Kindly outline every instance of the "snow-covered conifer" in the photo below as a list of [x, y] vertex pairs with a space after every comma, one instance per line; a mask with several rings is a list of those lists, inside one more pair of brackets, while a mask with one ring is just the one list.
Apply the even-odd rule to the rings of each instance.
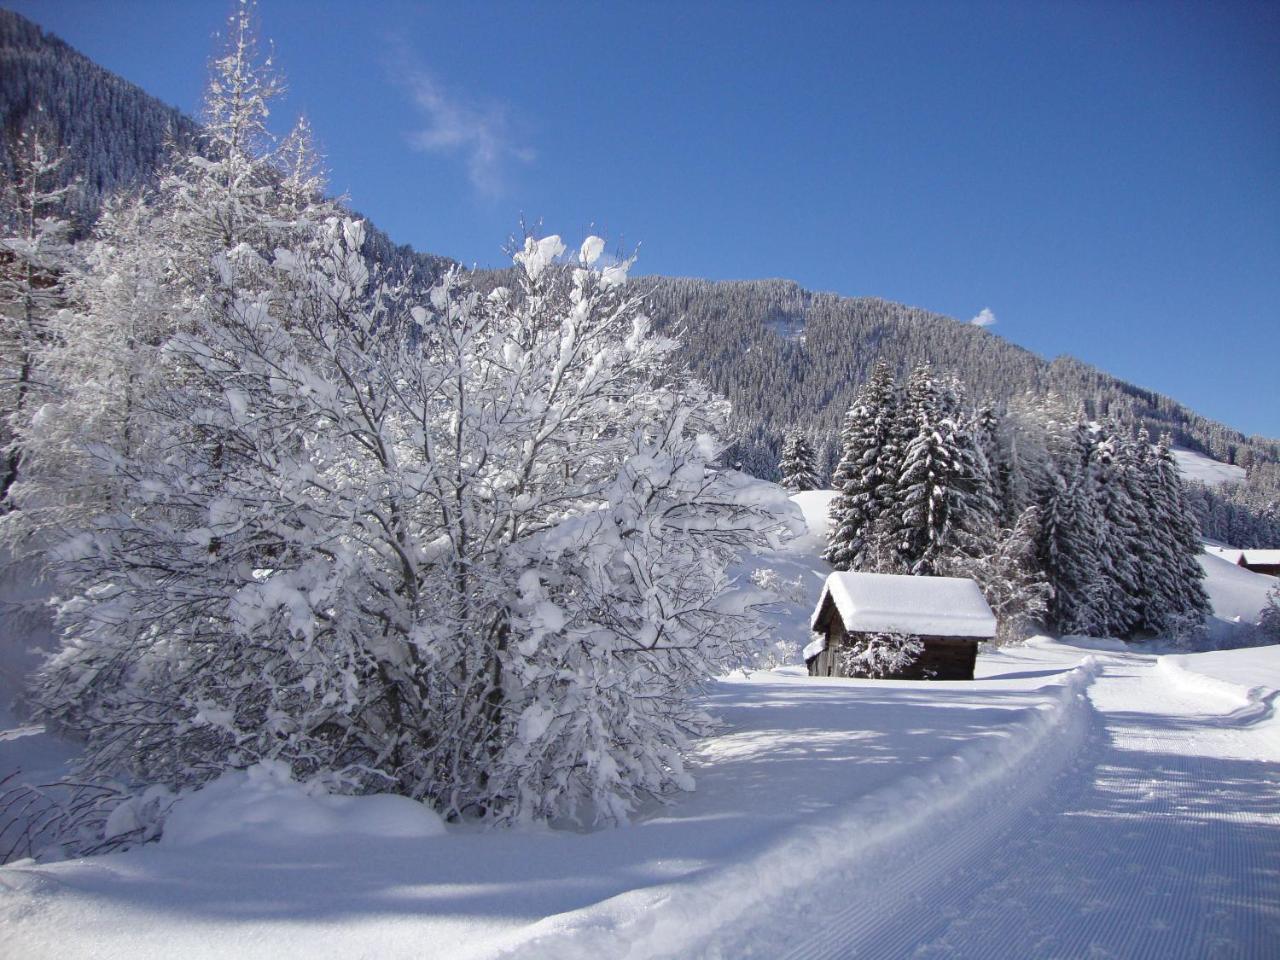
[[793, 429], [787, 435], [783, 448], [782, 457], [778, 467], [781, 477], [781, 486], [796, 493], [815, 489], [820, 485], [813, 450], [808, 439], [801, 429]]
[[1144, 459], [1144, 484], [1150, 523], [1145, 533], [1151, 548], [1153, 565], [1149, 579], [1145, 608], [1145, 627], [1156, 634], [1167, 632], [1175, 624], [1202, 623], [1212, 610], [1203, 584], [1204, 570], [1199, 561], [1204, 546], [1187, 501], [1185, 486], [1172, 453], [1172, 438], [1164, 433], [1155, 450]]
[[1150, 524], [1135, 446], [1118, 424], [1109, 421], [1094, 438], [1089, 473], [1098, 510], [1098, 549], [1103, 571], [1102, 619], [1104, 628], [1109, 635], [1123, 637], [1131, 636], [1142, 624], [1146, 586], [1144, 579], [1156, 560], [1150, 552], [1149, 529]]
[[1106, 623], [1104, 610], [1106, 585], [1104, 562], [1099, 552], [1100, 518], [1089, 471], [1093, 439], [1088, 425], [1082, 420], [1071, 421], [1064, 417], [1050, 421], [1046, 438], [1053, 457], [1050, 489], [1042, 517], [1039, 556], [1052, 589], [1049, 623], [1060, 634], [1105, 635]]
[[1280, 643], [1280, 580], [1268, 592], [1265, 605], [1261, 612], [1258, 625], [1265, 642], [1272, 643]]
[[269, 248], [280, 177], [273, 159], [275, 144], [265, 124], [272, 103], [284, 90], [270, 58], [259, 55], [254, 9], [250, 0], [240, 0], [228, 21], [223, 51], [212, 61], [202, 109], [204, 143], [199, 152], [178, 153], [160, 186], [161, 202], [172, 228], [166, 242], [171, 268], [189, 283], [205, 278], [216, 253], [245, 244], [260, 251]]
[[831, 482], [837, 494], [830, 506], [830, 536], [824, 558], [837, 569], [868, 569], [874, 538], [886, 526], [880, 522], [892, 502], [901, 463], [901, 441], [899, 400], [891, 371], [886, 363], [877, 363], [868, 381], [846, 414], [841, 436], [842, 455]]
[[916, 575], [937, 575], [955, 556], [980, 556], [992, 537], [997, 514], [988, 467], [974, 436], [972, 421], [963, 415], [957, 386], [938, 383], [928, 364], [916, 367], [907, 389], [906, 406], [914, 422], [915, 434], [906, 447], [898, 483], [897, 504], [901, 511], [894, 536], [902, 567]]
[[304, 122], [277, 151], [264, 124], [273, 99], [282, 88], [268, 61], [258, 58], [252, 4], [242, 1], [230, 19], [225, 49], [212, 65], [203, 112], [207, 123], [199, 152], [175, 152], [158, 190], [144, 196], [116, 198], [108, 203], [86, 250], [85, 267], [67, 279], [72, 308], [62, 312], [35, 365], [50, 394], [37, 422], [26, 424], [22, 443], [34, 452], [28, 485], [17, 493], [28, 527], [72, 524], [112, 500], [120, 474], [86, 468], [85, 458], [141, 444], [151, 412], [151, 393], [184, 372], [168, 342], [200, 313], [223, 310], [231, 299], [245, 296], [250, 282], [272, 283], [269, 272], [244, 265], [268, 263], [278, 248], [304, 247], [337, 208], [323, 197], [323, 182]]

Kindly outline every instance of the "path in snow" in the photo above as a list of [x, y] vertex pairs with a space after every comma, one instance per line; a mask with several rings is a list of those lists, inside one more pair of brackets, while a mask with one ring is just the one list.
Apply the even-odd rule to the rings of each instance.
[[896, 878], [897, 909], [872, 921], [858, 903], [819, 922], [823, 929], [790, 951], [789, 957], [1036, 958], [1273, 958], [1280, 955], [1280, 758], [1280, 728], [1273, 709], [1214, 714], [1215, 703], [1175, 682], [1151, 657], [1123, 655], [1102, 657], [1102, 673], [1089, 690], [1096, 721], [1083, 753], [1055, 782], [1041, 804], [1013, 812], [1004, 828], [974, 844], [956, 836], [940, 846], [939, 856]]
[[985, 684], [884, 682], [808, 678], [802, 668], [714, 682], [707, 697], [726, 729], [702, 745], [696, 765], [699, 789], [669, 807], [654, 806], [629, 827], [584, 832], [532, 829], [491, 832], [452, 826], [446, 835], [409, 838], [317, 828], [311, 811], [274, 802], [261, 822], [194, 842], [176, 836], [115, 855], [0, 868], [0, 956], [43, 958], [345, 957], [486, 958], [506, 951], [523, 958], [592, 960], [626, 954], [687, 956], [693, 930], [706, 937], [732, 928], [790, 878], [823, 877], [826, 859], [846, 860], [849, 831], [878, 839], [890, 854], [900, 849], [888, 834], [909, 838], [915, 828], [903, 814], [933, 805], [939, 771], [960, 791], [984, 769], [1029, 752], [1032, 734], [1057, 736], [1061, 685], [1082, 653], [1068, 649], [1052, 665]]

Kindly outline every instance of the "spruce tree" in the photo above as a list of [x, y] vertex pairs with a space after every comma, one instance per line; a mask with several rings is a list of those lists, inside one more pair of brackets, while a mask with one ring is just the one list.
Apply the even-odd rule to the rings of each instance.
[[1102, 627], [1110, 636], [1130, 637], [1142, 625], [1146, 590], [1144, 578], [1153, 561], [1148, 544], [1150, 519], [1147, 515], [1134, 447], [1118, 424], [1109, 421], [1095, 438], [1090, 473], [1099, 516], [1098, 547], [1103, 570]]
[[1261, 612], [1258, 624], [1259, 632], [1266, 643], [1280, 643], [1280, 581], [1267, 592], [1266, 604]]
[[787, 436], [778, 468], [781, 475], [781, 485], [788, 490], [799, 492], [817, 489], [820, 483], [815, 463], [815, 456], [806, 436], [800, 429], [794, 428]]
[[915, 575], [938, 575], [959, 557], [980, 557], [992, 544], [997, 514], [987, 462], [977, 443], [972, 419], [963, 414], [959, 384], [939, 384], [927, 363], [914, 370], [907, 392], [906, 407], [916, 432], [906, 447], [897, 488], [898, 525], [895, 538], [901, 566]]
[[899, 513], [895, 539], [900, 565], [908, 572], [918, 575], [933, 575], [949, 525], [946, 483], [955, 470], [947, 435], [952, 427], [944, 412], [944, 396], [929, 364], [921, 364], [914, 369], [906, 390], [905, 423], [912, 434], [905, 447], [897, 491]]
[[1044, 442], [1050, 458], [1046, 466], [1046, 487], [1040, 495], [1044, 504], [1038, 551], [1041, 565], [1050, 581], [1051, 592], [1049, 624], [1058, 634], [1105, 635], [1104, 605], [1106, 586], [1104, 563], [1099, 551], [1100, 522], [1091, 474], [1093, 433], [1081, 410], [1071, 416], [1063, 404], [1056, 404], [1045, 421]]
[[1205, 573], [1198, 559], [1204, 547], [1187, 500], [1186, 489], [1173, 456], [1171, 438], [1166, 432], [1147, 461], [1147, 484], [1150, 522], [1149, 535], [1156, 554], [1155, 565], [1161, 576], [1153, 582], [1146, 625], [1149, 630], [1159, 633], [1179, 630], [1202, 623], [1211, 612], [1211, 605], [1203, 584]]
[[838, 570], [870, 568], [874, 540], [892, 500], [900, 467], [899, 401], [892, 374], [887, 364], [877, 363], [869, 379], [846, 415], [841, 437], [843, 452], [831, 484], [838, 494], [831, 502], [829, 545], [823, 557]]
[[1052, 590], [1049, 606], [1050, 623], [1059, 634], [1100, 635], [1104, 632], [1104, 621], [1101, 611], [1104, 587], [1102, 566], [1098, 553], [1098, 522], [1093, 499], [1088, 495], [1085, 477], [1060, 477], [1055, 478], [1055, 491], [1048, 504], [1041, 531], [1039, 556]]

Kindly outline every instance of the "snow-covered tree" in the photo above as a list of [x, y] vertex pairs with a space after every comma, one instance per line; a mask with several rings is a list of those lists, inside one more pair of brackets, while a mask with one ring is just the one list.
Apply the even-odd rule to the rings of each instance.
[[794, 429], [788, 433], [784, 443], [782, 457], [778, 467], [781, 477], [781, 485], [786, 489], [796, 492], [801, 492], [816, 489], [820, 484], [813, 450], [806, 435], [799, 429]]
[[1012, 528], [1002, 530], [989, 551], [977, 557], [961, 557], [948, 564], [946, 573], [971, 577], [978, 583], [997, 620], [996, 643], [1009, 643], [1025, 639], [1034, 627], [1046, 621], [1049, 607], [1050, 586], [1037, 558], [1037, 543], [1040, 530], [1039, 508], [1033, 506], [1026, 509]]
[[823, 440], [818, 449], [817, 464], [817, 471], [820, 482], [818, 487], [825, 488], [831, 486], [841, 455], [837, 438], [828, 438]]
[[62, 184], [61, 169], [65, 159], [38, 122], [17, 136], [9, 159], [14, 175], [0, 182], [0, 222], [5, 230], [0, 239], [0, 457], [0, 511], [10, 507], [9, 495], [21, 472], [27, 446], [20, 435], [40, 401], [41, 387], [36, 369], [40, 353], [50, 341], [50, 323], [64, 302], [64, 275], [74, 262], [70, 241], [70, 224], [64, 215], [72, 189]]
[[1153, 452], [1144, 459], [1144, 491], [1150, 525], [1144, 532], [1152, 558], [1146, 582], [1144, 624], [1149, 631], [1158, 634], [1167, 632], [1177, 624], [1201, 624], [1211, 612], [1211, 605], [1203, 584], [1205, 573], [1199, 561], [1203, 545], [1172, 450], [1171, 436], [1164, 434]]
[[1093, 437], [1089, 475], [1093, 484], [1091, 494], [1096, 501], [1100, 521], [1098, 525], [1098, 550], [1103, 572], [1102, 619], [1104, 628], [1109, 635], [1123, 637], [1132, 635], [1142, 624], [1146, 591], [1144, 579], [1156, 560], [1150, 550], [1150, 518], [1147, 513], [1140, 465], [1134, 444], [1116, 423], [1107, 423]]
[[1280, 580], [1268, 592], [1265, 605], [1261, 612], [1258, 625], [1260, 631], [1266, 643], [1280, 643]]
[[[34, 364], [49, 393], [38, 417], [18, 430], [32, 455], [27, 487], [16, 492], [26, 529], [72, 524], [111, 503], [123, 478], [86, 467], [84, 460], [141, 444], [153, 393], [185, 373], [169, 347], [170, 339], [201, 312], [225, 308], [203, 300], [232, 297], [226, 274], [227, 258], [268, 262], [276, 249], [305, 246], [326, 219], [337, 215], [337, 207], [323, 196], [323, 182], [305, 121], [277, 148], [264, 123], [281, 85], [268, 61], [258, 57], [251, 3], [242, 2], [230, 18], [223, 52], [212, 63], [203, 111], [206, 125], [198, 153], [176, 150], [156, 192], [109, 201], [85, 250], [85, 266], [66, 279], [72, 307], [60, 313]], [[249, 282], [270, 284], [269, 270], [235, 270], [236, 295], [245, 296]]]
[[212, 62], [202, 108], [204, 143], [199, 151], [177, 153], [160, 185], [161, 204], [171, 228], [165, 242], [171, 271], [191, 284], [207, 278], [214, 255], [245, 243], [260, 251], [271, 247], [279, 200], [293, 201], [296, 194], [280, 191], [281, 175], [274, 158], [276, 145], [265, 124], [273, 101], [283, 92], [283, 82], [273, 69], [271, 58], [259, 55], [253, 3], [241, 0], [230, 18], [222, 52]]
[[1058, 633], [1079, 635], [1106, 635], [1101, 610], [1103, 588], [1101, 566], [1097, 548], [1098, 520], [1092, 501], [1079, 478], [1067, 479], [1059, 478], [1057, 491], [1050, 501], [1042, 527], [1040, 558], [1051, 582], [1050, 621]]
[[750, 658], [758, 632], [748, 597], [735, 593], [723, 570], [740, 551], [773, 542], [789, 507], [778, 488], [713, 468], [725, 410], [699, 389], [672, 379], [667, 359], [675, 343], [649, 334], [637, 300], [623, 292], [624, 265], [593, 267], [603, 243], [588, 238], [573, 268], [552, 263], [564, 248], [557, 238], [529, 242], [517, 256], [521, 286], [482, 297], [454, 272], [421, 304], [408, 305], [370, 282], [360, 224], [333, 220], [310, 245], [265, 260], [243, 245], [214, 261], [215, 287], [165, 348], [180, 376], [148, 402], [149, 430], [133, 451], [114, 449], [93, 462], [127, 477], [120, 510], [102, 515], [58, 552], [58, 572], [67, 588], [64, 648], [42, 675], [41, 700], [46, 716], [78, 732], [88, 744], [83, 774], [183, 786], [262, 759], [286, 761], [297, 775], [356, 790], [390, 790], [429, 800], [445, 813], [503, 818], [571, 814], [618, 820], [642, 796], [689, 784], [680, 757], [706, 721], [688, 697], [704, 676]]
[[997, 514], [988, 467], [974, 435], [972, 421], [962, 413], [956, 386], [939, 384], [927, 363], [914, 370], [906, 392], [906, 408], [916, 431], [905, 448], [897, 489], [898, 522], [895, 531], [895, 542], [902, 568], [915, 575], [935, 575], [955, 556], [980, 556], [993, 534]]
[[923, 641], [914, 635], [891, 633], [872, 633], [864, 636], [840, 652], [840, 666], [844, 675], [855, 675], [882, 678], [901, 671], [912, 665], [924, 651]]
[[882, 569], [872, 564], [872, 553], [883, 554], [877, 547], [878, 539], [888, 528], [884, 519], [894, 499], [902, 452], [901, 410], [892, 374], [887, 364], [879, 362], [846, 415], [841, 435], [842, 455], [831, 482], [837, 494], [831, 502], [829, 543], [823, 557], [837, 569]]

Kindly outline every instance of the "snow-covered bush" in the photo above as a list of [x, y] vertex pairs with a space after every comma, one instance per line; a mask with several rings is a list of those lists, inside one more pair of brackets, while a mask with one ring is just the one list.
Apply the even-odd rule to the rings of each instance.
[[978, 583], [997, 620], [997, 630], [994, 641], [998, 646], [1027, 639], [1046, 618], [1050, 591], [1046, 576], [1037, 562], [1036, 543], [1039, 532], [1039, 510], [1033, 506], [1023, 511], [1012, 528], [1001, 531], [988, 551], [977, 557], [958, 557], [947, 566], [946, 573], [973, 578]]
[[873, 633], [865, 636], [841, 651], [839, 659], [843, 674], [882, 678], [905, 669], [915, 662], [924, 651], [924, 644], [917, 636], [895, 633]]
[[276, 150], [263, 123], [276, 83], [254, 56], [248, 7], [240, 7], [210, 82], [203, 153], [175, 157], [159, 189], [105, 217], [67, 323], [38, 361], [55, 391], [24, 427], [24, 449], [40, 451], [18, 485], [23, 513], [59, 544], [48, 560], [61, 591], [62, 646], [36, 678], [40, 715], [86, 743], [76, 776], [90, 800], [50, 806], [53, 834], [76, 847], [143, 808], [124, 799], [159, 784], [180, 793], [232, 770], [268, 764], [318, 788], [406, 794], [451, 817], [623, 819], [639, 798], [690, 785], [682, 754], [708, 722], [692, 699], [705, 677], [753, 659], [761, 636], [756, 595], [728, 579], [729, 563], [804, 525], [781, 489], [717, 467], [728, 409], [673, 365], [674, 341], [651, 334], [638, 297], [624, 285], [629, 263], [598, 264], [604, 241], [590, 236], [568, 264], [560, 238], [528, 239], [515, 257], [516, 283], [482, 295], [459, 270], [413, 298], [382, 283], [362, 256], [365, 229], [320, 199], [304, 129]]
[[103, 513], [59, 550], [56, 566], [68, 593], [61, 608], [65, 645], [41, 675], [43, 714], [86, 739], [83, 775], [189, 787], [231, 769], [271, 760], [339, 789], [396, 792], [428, 800], [445, 814], [501, 818], [573, 815], [620, 820], [639, 797], [689, 785], [681, 754], [707, 722], [690, 697], [703, 677], [750, 659], [760, 634], [749, 599], [724, 574], [741, 551], [774, 543], [791, 508], [780, 488], [713, 467], [725, 406], [667, 369], [673, 342], [652, 336], [619, 266], [593, 267], [600, 241], [588, 238], [575, 266], [561, 267], [559, 239], [529, 240], [517, 257], [521, 288], [481, 296], [456, 272], [414, 306], [370, 284], [359, 223], [331, 219], [309, 245], [266, 260], [242, 246], [218, 258], [212, 288], [164, 347], [173, 385], [149, 398], [145, 435], [91, 458], [100, 470], [123, 477], [119, 509]]

